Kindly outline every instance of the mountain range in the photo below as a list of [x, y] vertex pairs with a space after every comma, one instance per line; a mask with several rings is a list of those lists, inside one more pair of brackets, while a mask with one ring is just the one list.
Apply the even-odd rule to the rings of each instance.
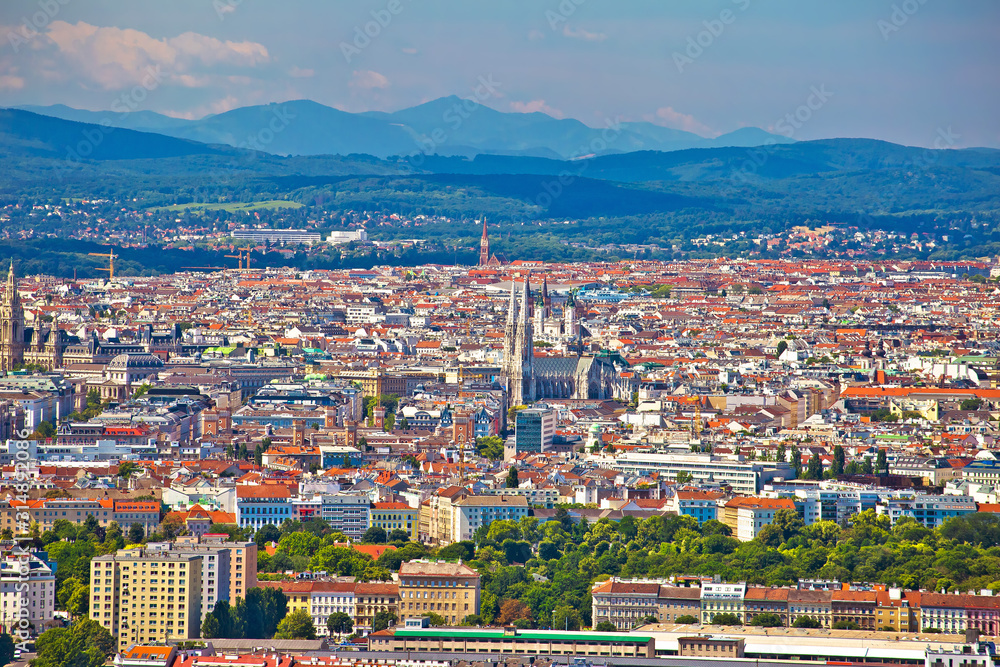
[[66, 120], [153, 133], [205, 143], [249, 148], [279, 155], [336, 155], [367, 154], [382, 158], [417, 154], [471, 157], [484, 154], [566, 159], [641, 151], [673, 151], [697, 148], [740, 147], [793, 143], [790, 138], [748, 126], [712, 139], [646, 122], [607, 122], [604, 127], [592, 128], [575, 119], [558, 119], [540, 112], [522, 113], [504, 112], [453, 95], [395, 112], [348, 113], [307, 99], [239, 108], [195, 120], [176, 118], [149, 111], [88, 111], [61, 105], [16, 107], [22, 110]]
[[[493, 220], [528, 215], [534, 218], [584, 218], [701, 210], [711, 215], [776, 216], [791, 214], [829, 219], [857, 217], [857, 211], [876, 211], [887, 215], [1000, 211], [1000, 150], [986, 148], [930, 150], [869, 139], [833, 139], [751, 147], [723, 147], [597, 155], [574, 160], [519, 155], [427, 156], [384, 159], [367, 154], [288, 156], [155, 133], [70, 121], [16, 109], [0, 109], [0, 195], [50, 195], [58, 185], [60, 196], [142, 197], [151, 206], [197, 201], [287, 199], [303, 202], [319, 199], [336, 208], [436, 213], [457, 218], [486, 214]], [[377, 122], [377, 118], [361, 116], [360, 122]]]

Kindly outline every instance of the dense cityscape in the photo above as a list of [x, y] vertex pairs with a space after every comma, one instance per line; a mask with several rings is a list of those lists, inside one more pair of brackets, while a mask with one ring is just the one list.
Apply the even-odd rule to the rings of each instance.
[[1000, 4], [992, 0], [697, 1], [508, 0], [498, 3], [390, 0], [247, 2], [240, 0], [3, 0], [0, 4], [0, 667], [1000, 667], [1000, 58]]
[[[194, 659], [205, 646], [251, 649], [259, 639], [299, 640], [292, 650], [350, 647], [374, 656], [407, 650], [577, 655], [576, 630], [598, 656], [720, 655], [833, 660], [851, 656], [857, 632], [872, 633], [867, 654], [910, 663], [939, 658], [976, 635], [1000, 634], [996, 549], [1000, 533], [997, 456], [999, 268], [992, 262], [705, 260], [565, 264], [498, 260], [483, 222], [478, 265], [299, 271], [282, 267], [179, 271], [170, 275], [80, 280], [20, 275], [11, 262], [0, 306], [0, 403], [7, 498], [3, 512], [5, 629], [28, 636], [117, 650], [119, 665]], [[920, 639], [920, 648], [892, 649], [902, 634]], [[711, 642], [690, 640], [698, 628], [711, 630]]]

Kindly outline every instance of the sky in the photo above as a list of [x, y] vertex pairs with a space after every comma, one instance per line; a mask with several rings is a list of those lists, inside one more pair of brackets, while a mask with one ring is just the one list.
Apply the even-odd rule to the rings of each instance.
[[478, 96], [481, 102], [500, 111], [538, 111], [600, 127], [613, 120], [646, 121], [711, 137], [751, 125], [803, 140], [833, 137], [869, 137], [915, 146], [959, 147], [1000, 145], [1000, 1], [985, 0], [500, 0], [1, 0], [0, 13], [0, 106], [61, 104], [90, 110], [153, 111], [184, 118], [197, 118], [243, 106], [307, 98], [345, 111], [398, 110], [448, 95]]

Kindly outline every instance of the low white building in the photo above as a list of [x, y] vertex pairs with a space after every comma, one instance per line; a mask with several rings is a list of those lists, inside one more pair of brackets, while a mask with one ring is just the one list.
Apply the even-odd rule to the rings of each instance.
[[366, 242], [368, 238], [367, 232], [363, 229], [346, 231], [332, 231], [328, 237], [327, 242], [334, 245], [344, 244], [352, 242]]

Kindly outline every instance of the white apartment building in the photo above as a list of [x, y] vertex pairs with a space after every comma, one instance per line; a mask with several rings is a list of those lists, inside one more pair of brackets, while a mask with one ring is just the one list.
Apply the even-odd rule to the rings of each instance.
[[384, 309], [382, 306], [369, 304], [352, 304], [347, 307], [345, 316], [347, 324], [356, 325], [375, 323], [383, 318]]
[[508, 496], [506, 497], [518, 496], [526, 498], [531, 505], [541, 505], [551, 509], [556, 504], [560, 502], [560, 493], [557, 488], [549, 486], [550, 487], [532, 488], [520, 488], [514, 489], [508, 488], [484, 489], [480, 492], [484, 495], [497, 496]]
[[370, 498], [368, 494], [364, 493], [340, 492], [342, 493], [321, 496], [320, 518], [329, 523], [333, 530], [339, 530], [351, 539], [360, 540], [370, 526]]
[[482, 526], [498, 520], [509, 520], [518, 521], [523, 517], [527, 517], [529, 507], [528, 500], [522, 496], [517, 496], [499, 495], [501, 496], [468, 496], [453, 502], [452, 522], [452, 541], [472, 540], [476, 530]]
[[297, 230], [275, 229], [247, 229], [235, 230], [230, 234], [235, 239], [248, 239], [257, 242], [287, 243], [302, 244], [310, 244], [320, 242], [322, 238], [320, 233]]
[[[27, 618], [31, 628], [31, 633], [36, 636], [46, 629], [49, 622], [53, 620], [55, 599], [55, 574], [50, 566], [32, 553], [20, 555], [7, 550], [0, 562], [0, 623], [5, 631], [12, 631], [22, 617]], [[27, 609], [27, 616], [21, 609]]]
[[358, 229], [349, 231], [332, 231], [329, 236], [327, 242], [334, 245], [343, 244], [353, 242], [366, 242], [368, 238], [367, 232], [363, 229]]
[[356, 616], [355, 582], [313, 582], [310, 598], [310, 612], [319, 637], [329, 635], [327, 624], [328, 616], [340, 612], [348, 614], [353, 620]]
[[776, 513], [782, 509], [788, 509], [795, 512], [795, 503], [789, 499], [753, 498], [755, 499], [739, 499], [745, 502], [739, 506], [737, 512], [737, 529], [735, 537], [741, 541], [750, 541], [754, 539], [763, 527], [771, 524]]

